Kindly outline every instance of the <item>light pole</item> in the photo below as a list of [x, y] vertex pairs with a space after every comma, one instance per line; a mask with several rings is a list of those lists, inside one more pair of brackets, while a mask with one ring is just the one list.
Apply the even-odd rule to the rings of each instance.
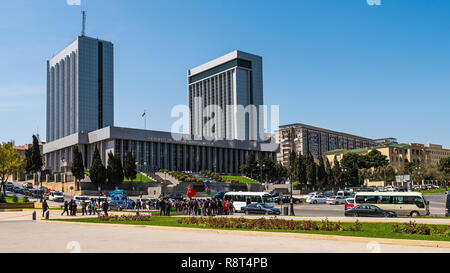
[[291, 171], [290, 177], [291, 175], [290, 188], [290, 216], [295, 216], [293, 202], [293, 175]]

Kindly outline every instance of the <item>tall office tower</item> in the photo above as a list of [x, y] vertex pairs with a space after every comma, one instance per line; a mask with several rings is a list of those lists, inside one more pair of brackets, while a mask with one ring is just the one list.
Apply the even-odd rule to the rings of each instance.
[[228, 54], [199, 66], [188, 71], [188, 89], [191, 135], [219, 139], [256, 140], [261, 141], [264, 137], [264, 113], [262, 109], [263, 103], [263, 86], [262, 57], [239, 51], [234, 51]]
[[84, 36], [79, 36], [76, 40], [47, 62], [47, 143], [78, 132], [89, 132], [105, 127], [114, 125], [114, 114], [113, 51], [113, 43]]

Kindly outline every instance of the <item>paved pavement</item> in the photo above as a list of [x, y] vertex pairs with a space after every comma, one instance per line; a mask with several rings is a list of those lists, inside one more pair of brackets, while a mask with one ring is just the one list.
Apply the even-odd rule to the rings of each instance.
[[82, 225], [78, 224], [23, 221], [0, 221], [0, 242], [0, 252], [19, 253], [37, 252], [42, 253], [64, 253], [68, 252], [97, 253], [111, 252], [144, 253], [269, 253], [311, 253], [318, 252], [333, 253], [346, 252], [355, 253], [380, 252], [385, 253], [408, 252], [420, 253], [427, 252], [439, 252], [450, 253], [450, 248], [421, 247], [413, 246], [395, 245], [380, 243], [375, 239], [369, 242], [353, 242], [297, 238], [277, 236], [258, 236], [251, 232], [247, 234], [230, 234], [217, 232], [166, 230], [159, 228], [148, 228], [129, 226]]

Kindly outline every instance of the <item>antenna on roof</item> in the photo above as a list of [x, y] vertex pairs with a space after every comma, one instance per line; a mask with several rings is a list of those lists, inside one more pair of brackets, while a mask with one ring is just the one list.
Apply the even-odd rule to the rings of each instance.
[[85, 36], [85, 29], [86, 15], [86, 11], [83, 10], [82, 13], [82, 29], [81, 36]]
[[82, 37], [85, 36], [85, 32], [86, 18], [86, 0], [83, 2], [85, 2], [84, 5], [82, 3], [82, 30], [81, 35]]

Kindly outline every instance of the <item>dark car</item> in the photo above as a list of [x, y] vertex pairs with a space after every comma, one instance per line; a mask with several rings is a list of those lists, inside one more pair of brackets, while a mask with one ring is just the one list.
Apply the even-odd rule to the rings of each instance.
[[22, 188], [17, 187], [13, 187], [13, 192], [16, 193], [20, 193], [21, 189]]
[[449, 210], [450, 204], [450, 194], [447, 194], [446, 205], [445, 213], [446, 217], [449, 217], [448, 208]]
[[226, 192], [224, 191], [222, 192], [218, 192], [211, 197], [214, 198], [223, 199]]
[[387, 211], [373, 205], [359, 205], [347, 211], [345, 211], [345, 216], [364, 217], [397, 217], [396, 213], [392, 211]]
[[250, 204], [241, 208], [241, 211], [245, 213], [246, 214], [264, 214], [268, 215], [271, 214], [280, 215], [280, 210], [276, 208], [270, 207], [270, 205], [263, 203], [258, 203], [256, 204]]
[[[284, 196], [282, 196], [282, 199], [281, 199], [283, 203], [290, 203], [290, 196], [288, 195]], [[292, 200], [293, 198], [293, 203], [298, 204], [302, 203], [302, 200], [299, 198], [297, 198], [293, 197]], [[280, 197], [278, 196], [274, 198], [274, 203], [279, 204], [280, 202]]]
[[29, 190], [25, 188], [21, 188], [20, 190], [20, 194], [27, 195], [29, 194]]
[[13, 191], [14, 186], [13, 183], [9, 182], [6, 182], [5, 187], [6, 191]]

